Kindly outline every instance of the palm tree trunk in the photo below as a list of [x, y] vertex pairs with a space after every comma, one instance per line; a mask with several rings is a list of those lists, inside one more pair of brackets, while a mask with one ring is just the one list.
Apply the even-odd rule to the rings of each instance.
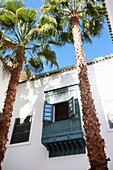
[[24, 58], [25, 60], [24, 55], [24, 49], [23, 51], [20, 47], [20, 49], [17, 49], [14, 65], [12, 72], [11, 70], [11, 75], [9, 83], [7, 92], [5, 93], [7, 94], [6, 97], [4, 104], [4, 106], [1, 117], [0, 122], [0, 170], [2, 169], [1, 164], [1, 163], [4, 158], [5, 150], [6, 150], [6, 146], [5, 146], [8, 140], [8, 138], [7, 140], [10, 125], [12, 114], [14, 101], [15, 101], [17, 86], [18, 85], [20, 73], [22, 69]]
[[105, 170], [109, 169], [107, 167], [106, 155], [104, 149], [104, 138], [103, 140], [100, 134], [100, 126], [99, 121], [96, 115], [96, 111], [94, 103], [94, 101], [92, 98], [92, 94], [90, 89], [90, 85], [88, 77], [87, 67], [85, 61], [85, 56], [83, 51], [82, 42], [82, 37], [80, 29], [79, 16], [76, 11], [73, 11], [71, 15], [70, 16], [70, 22], [72, 30], [73, 37], [75, 50], [76, 59], [76, 63], [78, 72], [78, 75], [80, 83], [80, 88], [82, 107], [83, 118], [85, 133], [86, 131], [86, 143], [88, 154], [89, 159], [91, 168], [91, 170]]

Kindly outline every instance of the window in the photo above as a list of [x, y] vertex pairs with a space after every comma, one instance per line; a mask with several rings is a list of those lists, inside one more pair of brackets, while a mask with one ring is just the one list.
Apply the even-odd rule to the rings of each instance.
[[53, 104], [51, 104], [45, 103], [44, 110], [44, 112], [43, 116], [44, 114], [43, 120], [47, 122], [47, 121], [50, 122], [54, 122], [64, 120], [69, 119], [75, 115], [79, 115], [79, 108], [78, 99], [74, 99], [74, 97], [73, 97], [69, 100], [64, 102]]
[[44, 121], [53, 122], [69, 119], [75, 114], [79, 114], [79, 108], [78, 99], [76, 98], [74, 100], [74, 97], [79, 97], [77, 95], [77, 91], [76, 86], [69, 86], [71, 87], [66, 87], [64, 88], [51, 91], [45, 93], [45, 100], [44, 111], [44, 115], [43, 119]]
[[108, 120], [110, 129], [113, 129], [113, 113], [108, 115]]
[[21, 123], [20, 118], [16, 118], [15, 121], [15, 123], [12, 135], [10, 144], [21, 143], [21, 142], [25, 142], [29, 141], [29, 137], [31, 124], [31, 119], [32, 117], [31, 116], [27, 116], [25, 120]]
[[72, 97], [69, 101], [61, 102], [63, 103], [54, 104], [55, 108], [55, 121], [64, 120], [71, 118], [72, 116], [76, 114], [76, 115], [79, 114], [79, 106], [78, 99], [74, 99], [74, 97]]
[[113, 129], [113, 100], [107, 100], [109, 101], [105, 101], [106, 110], [104, 111], [107, 113], [106, 116], [107, 121], [110, 129]]
[[55, 109], [55, 121], [57, 121], [69, 119], [68, 110], [68, 102], [61, 102], [63, 103], [59, 103], [54, 105]]

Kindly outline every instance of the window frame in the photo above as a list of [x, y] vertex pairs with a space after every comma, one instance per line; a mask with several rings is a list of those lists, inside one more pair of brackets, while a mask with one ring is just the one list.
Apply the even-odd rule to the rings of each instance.
[[113, 128], [110, 128], [109, 121], [109, 114], [111, 114], [108, 106], [109, 104], [109, 102], [113, 102], [113, 97], [112, 99], [106, 100], [105, 100], [102, 102], [104, 114], [105, 123], [106, 125], [106, 129], [108, 133], [113, 132]]
[[[45, 121], [44, 114], [44, 110], [43, 113], [43, 122], [47, 122], [51, 123], [56, 122], [55, 119], [55, 105], [58, 104], [66, 102], [68, 102], [68, 114], [69, 118], [67, 119], [71, 119], [74, 115], [76, 115], [80, 116], [80, 106], [78, 98], [75, 99], [74, 96], [71, 98], [73, 101], [73, 113], [72, 113], [70, 117], [69, 115], [69, 103], [70, 99], [68, 100], [66, 100], [64, 101], [51, 104], [45, 102], [44, 104], [44, 108], [45, 108], [45, 104], [52, 105], [52, 109], [53, 109], [52, 113], [52, 117], [51, 115], [52, 119], [47, 121], [46, 119]], [[79, 108], [76, 108], [76, 104], [77, 106]], [[64, 120], [60, 120], [58, 121], [62, 121]], [[78, 114], [77, 112], [78, 109]], [[76, 102], [77, 100], [77, 104]]]
[[[54, 110], [54, 116], [53, 114], [54, 118], [53, 118], [55, 123], [56, 122], [58, 121], [55, 121], [55, 114], [56, 116], [55, 109], [55, 105], [60, 104], [67, 102], [67, 106], [68, 104], [68, 100], [64, 100], [66, 101], [58, 102], [53, 104]], [[68, 119], [71, 119], [69, 117], [69, 108], [67, 109], [68, 113]], [[59, 121], [68, 120], [66, 119], [62, 119], [64, 120], [57, 120]]]
[[31, 122], [29, 136], [29, 140], [25, 142], [15, 143], [11, 144], [11, 142], [10, 144], [12, 136], [14, 128], [15, 122], [16, 119], [20, 117], [14, 117], [12, 121], [13, 123], [12, 122], [10, 130], [9, 133], [10, 131], [9, 136], [9, 141], [7, 143], [7, 147], [9, 148], [21, 146], [27, 145], [31, 145], [32, 133], [33, 129], [34, 115], [32, 114], [30, 114], [25, 117], [30, 116], [32, 117], [32, 121]]
[[[29, 141], [30, 133], [31, 125], [32, 121], [32, 117], [33, 116], [29, 115], [23, 120], [25, 121], [25, 119], [27, 119], [29, 116], [29, 122], [24, 123], [26, 122], [24, 122], [21, 124], [17, 124], [17, 127], [16, 124], [18, 120], [22, 120], [19, 118], [15, 118], [15, 121], [12, 133], [10, 141], [10, 144], [14, 144], [28, 142]], [[29, 139], [26, 141], [21, 141], [21, 139], [20, 140], [19, 142], [17, 141], [13, 143], [12, 142], [15, 135], [17, 135], [18, 133], [21, 137], [22, 138], [23, 135], [26, 134], [29, 136], [27, 138]], [[16, 127], [17, 129], [20, 125], [20, 129], [22, 129], [22, 126], [24, 129], [27, 123], [28, 126], [27, 132], [28, 131], [27, 133], [25, 128], [23, 131], [19, 130], [21, 131], [16, 131]]]
[[[80, 106], [81, 105], [79, 100], [80, 96], [78, 92], [79, 92], [79, 84], [70, 84], [72, 85], [61, 87], [56, 89], [52, 89], [50, 90], [44, 91], [45, 95], [45, 101], [44, 106], [45, 104], [45, 103], [53, 105], [53, 116], [52, 121], [45, 121], [47, 122], [51, 122], [51, 123], [55, 122], [55, 104], [64, 103], [62, 102], [66, 102], [70, 103], [69, 102], [69, 101], [72, 97], [74, 102], [73, 107], [74, 113], [73, 115], [72, 113], [72, 118], [74, 114], [75, 115], [76, 115], [77, 109], [78, 111], [78, 116], [80, 116], [80, 111], [81, 113]], [[56, 101], [54, 97], [54, 95], [58, 94], [56, 93], [60, 94], [61, 91], [61, 94], [67, 92], [66, 99], [65, 101], [65, 97], [62, 101], [62, 98], [60, 101]], [[75, 108], [76, 102], [75, 100], [77, 100], [78, 106], [78, 108]], [[44, 117], [44, 111], [43, 114], [43, 122], [45, 122]], [[70, 109], [68, 108], [68, 113], [69, 115], [69, 110]], [[69, 116], [69, 120], [71, 117], [71, 116]], [[68, 95], [68, 100], [67, 98]], [[73, 93], [74, 91], [74, 95]], [[68, 105], [68, 106], [69, 107], [69, 104]]]

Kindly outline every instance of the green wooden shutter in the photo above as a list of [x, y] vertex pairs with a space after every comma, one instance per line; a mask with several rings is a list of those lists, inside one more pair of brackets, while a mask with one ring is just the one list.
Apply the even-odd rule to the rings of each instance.
[[78, 99], [75, 99], [75, 114], [78, 114], [79, 116], [80, 112], [80, 111]]
[[30, 132], [32, 117], [32, 115], [28, 115], [30, 116], [27, 116], [23, 123], [20, 123], [20, 118], [16, 118], [15, 121], [14, 127], [11, 139], [10, 144], [20, 143], [24, 142], [28, 142], [29, 140]]
[[69, 114], [69, 118], [71, 118], [75, 113], [75, 106], [74, 97], [72, 97], [68, 102]]
[[44, 109], [43, 120], [44, 121], [52, 122], [53, 120], [53, 106], [54, 105], [45, 103], [44, 105]]

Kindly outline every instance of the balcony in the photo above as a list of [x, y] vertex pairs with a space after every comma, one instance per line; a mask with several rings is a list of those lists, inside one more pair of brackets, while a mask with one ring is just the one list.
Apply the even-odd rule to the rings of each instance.
[[77, 85], [71, 85], [71, 86], [53, 90], [45, 92], [45, 101], [43, 115], [43, 123], [42, 140], [42, 144], [46, 147], [49, 152], [49, 157], [65, 156], [66, 155], [78, 154], [85, 153], [85, 142], [83, 130], [81, 124], [80, 107], [78, 95], [79, 91], [79, 86]]
[[54, 123], [44, 122], [43, 125], [42, 140], [42, 144], [46, 147], [49, 152], [49, 157], [63, 156], [67, 155], [78, 154], [85, 153], [85, 141], [83, 131], [81, 126], [81, 122], [80, 117], [73, 117], [73, 119], [69, 119], [60, 121], [52, 122]]

